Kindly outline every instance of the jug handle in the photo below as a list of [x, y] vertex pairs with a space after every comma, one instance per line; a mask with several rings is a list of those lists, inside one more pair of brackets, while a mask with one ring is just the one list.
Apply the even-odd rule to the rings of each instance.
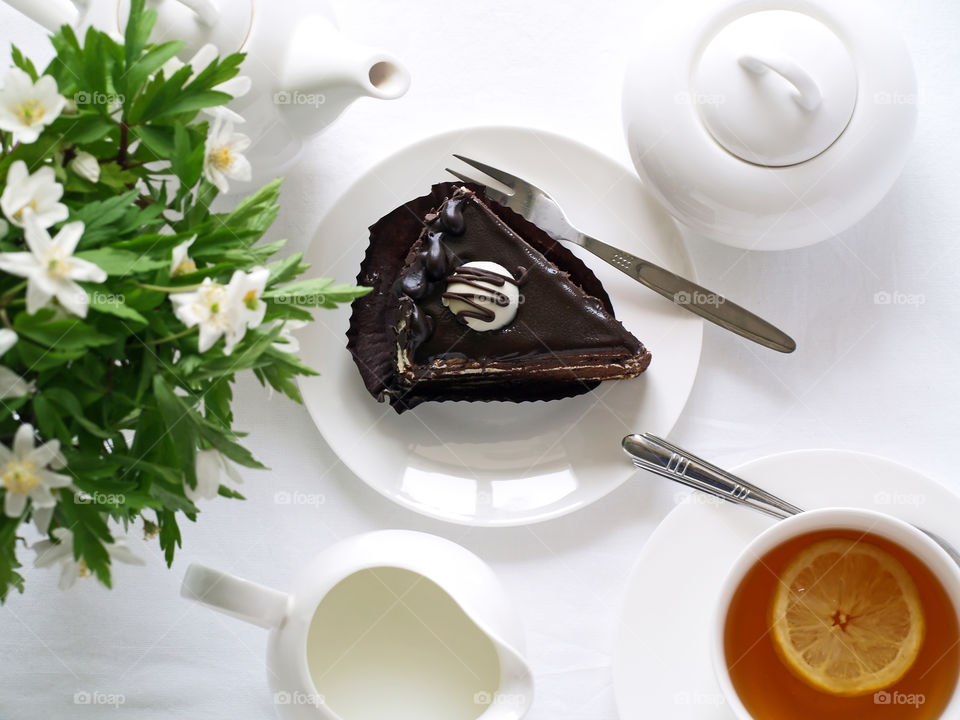
[[281, 624], [288, 612], [289, 598], [287, 594], [203, 565], [194, 563], [188, 567], [181, 586], [181, 596], [200, 603], [220, 612], [266, 628], [272, 628]]

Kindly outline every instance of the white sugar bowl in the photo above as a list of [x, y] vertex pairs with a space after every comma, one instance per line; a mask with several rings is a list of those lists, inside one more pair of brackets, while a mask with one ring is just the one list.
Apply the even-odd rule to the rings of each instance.
[[682, 224], [701, 234], [733, 246], [749, 249], [781, 250], [809, 245], [833, 236], [857, 222], [881, 200], [903, 168], [916, 122], [917, 84], [911, 60], [899, 32], [863, 0], [699, 0], [693, 3], [670, 3], [645, 23], [625, 78], [623, 100], [624, 123], [631, 157], [644, 183]]

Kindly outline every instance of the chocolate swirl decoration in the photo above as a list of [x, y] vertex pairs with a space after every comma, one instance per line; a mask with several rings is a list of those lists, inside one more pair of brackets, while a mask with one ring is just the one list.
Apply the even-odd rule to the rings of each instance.
[[522, 266], [518, 268], [518, 278], [480, 267], [466, 265], [460, 267], [447, 279], [448, 287], [458, 284], [479, 290], [481, 292], [457, 291], [446, 291], [440, 296], [445, 300], [457, 300], [465, 306], [454, 313], [458, 320], [465, 322], [466, 318], [475, 318], [485, 323], [490, 323], [496, 319], [496, 312], [490, 307], [490, 303], [503, 308], [510, 305], [511, 299], [505, 293], [492, 290], [490, 286], [501, 288], [508, 283], [518, 287], [526, 278], [527, 272]]

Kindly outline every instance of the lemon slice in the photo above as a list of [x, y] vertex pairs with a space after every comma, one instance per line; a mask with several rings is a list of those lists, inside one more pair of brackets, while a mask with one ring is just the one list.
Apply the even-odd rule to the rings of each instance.
[[782, 574], [771, 605], [772, 638], [779, 655], [795, 674], [817, 689], [837, 696], [855, 696], [868, 694], [889, 686], [901, 679], [917, 658], [925, 633], [923, 609], [915, 584], [902, 564], [889, 553], [867, 542], [836, 538], [815, 543], [798, 554]]

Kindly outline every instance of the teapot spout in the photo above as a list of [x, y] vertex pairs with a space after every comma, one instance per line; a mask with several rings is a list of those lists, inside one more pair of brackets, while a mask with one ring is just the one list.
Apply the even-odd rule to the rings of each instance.
[[61, 26], [65, 24], [73, 26], [77, 25], [80, 17], [79, 9], [69, 0], [47, 0], [43, 3], [36, 0], [5, 0], [6, 4], [38, 23], [51, 32], [55, 32]]
[[293, 100], [299, 95], [312, 102], [327, 105], [326, 110], [338, 113], [357, 97], [368, 96], [383, 99], [395, 99], [406, 93], [410, 83], [409, 73], [398, 60], [388, 53], [361, 45], [344, 38], [329, 20], [321, 16], [313, 16], [301, 21], [288, 47], [281, 77], [281, 92]]

